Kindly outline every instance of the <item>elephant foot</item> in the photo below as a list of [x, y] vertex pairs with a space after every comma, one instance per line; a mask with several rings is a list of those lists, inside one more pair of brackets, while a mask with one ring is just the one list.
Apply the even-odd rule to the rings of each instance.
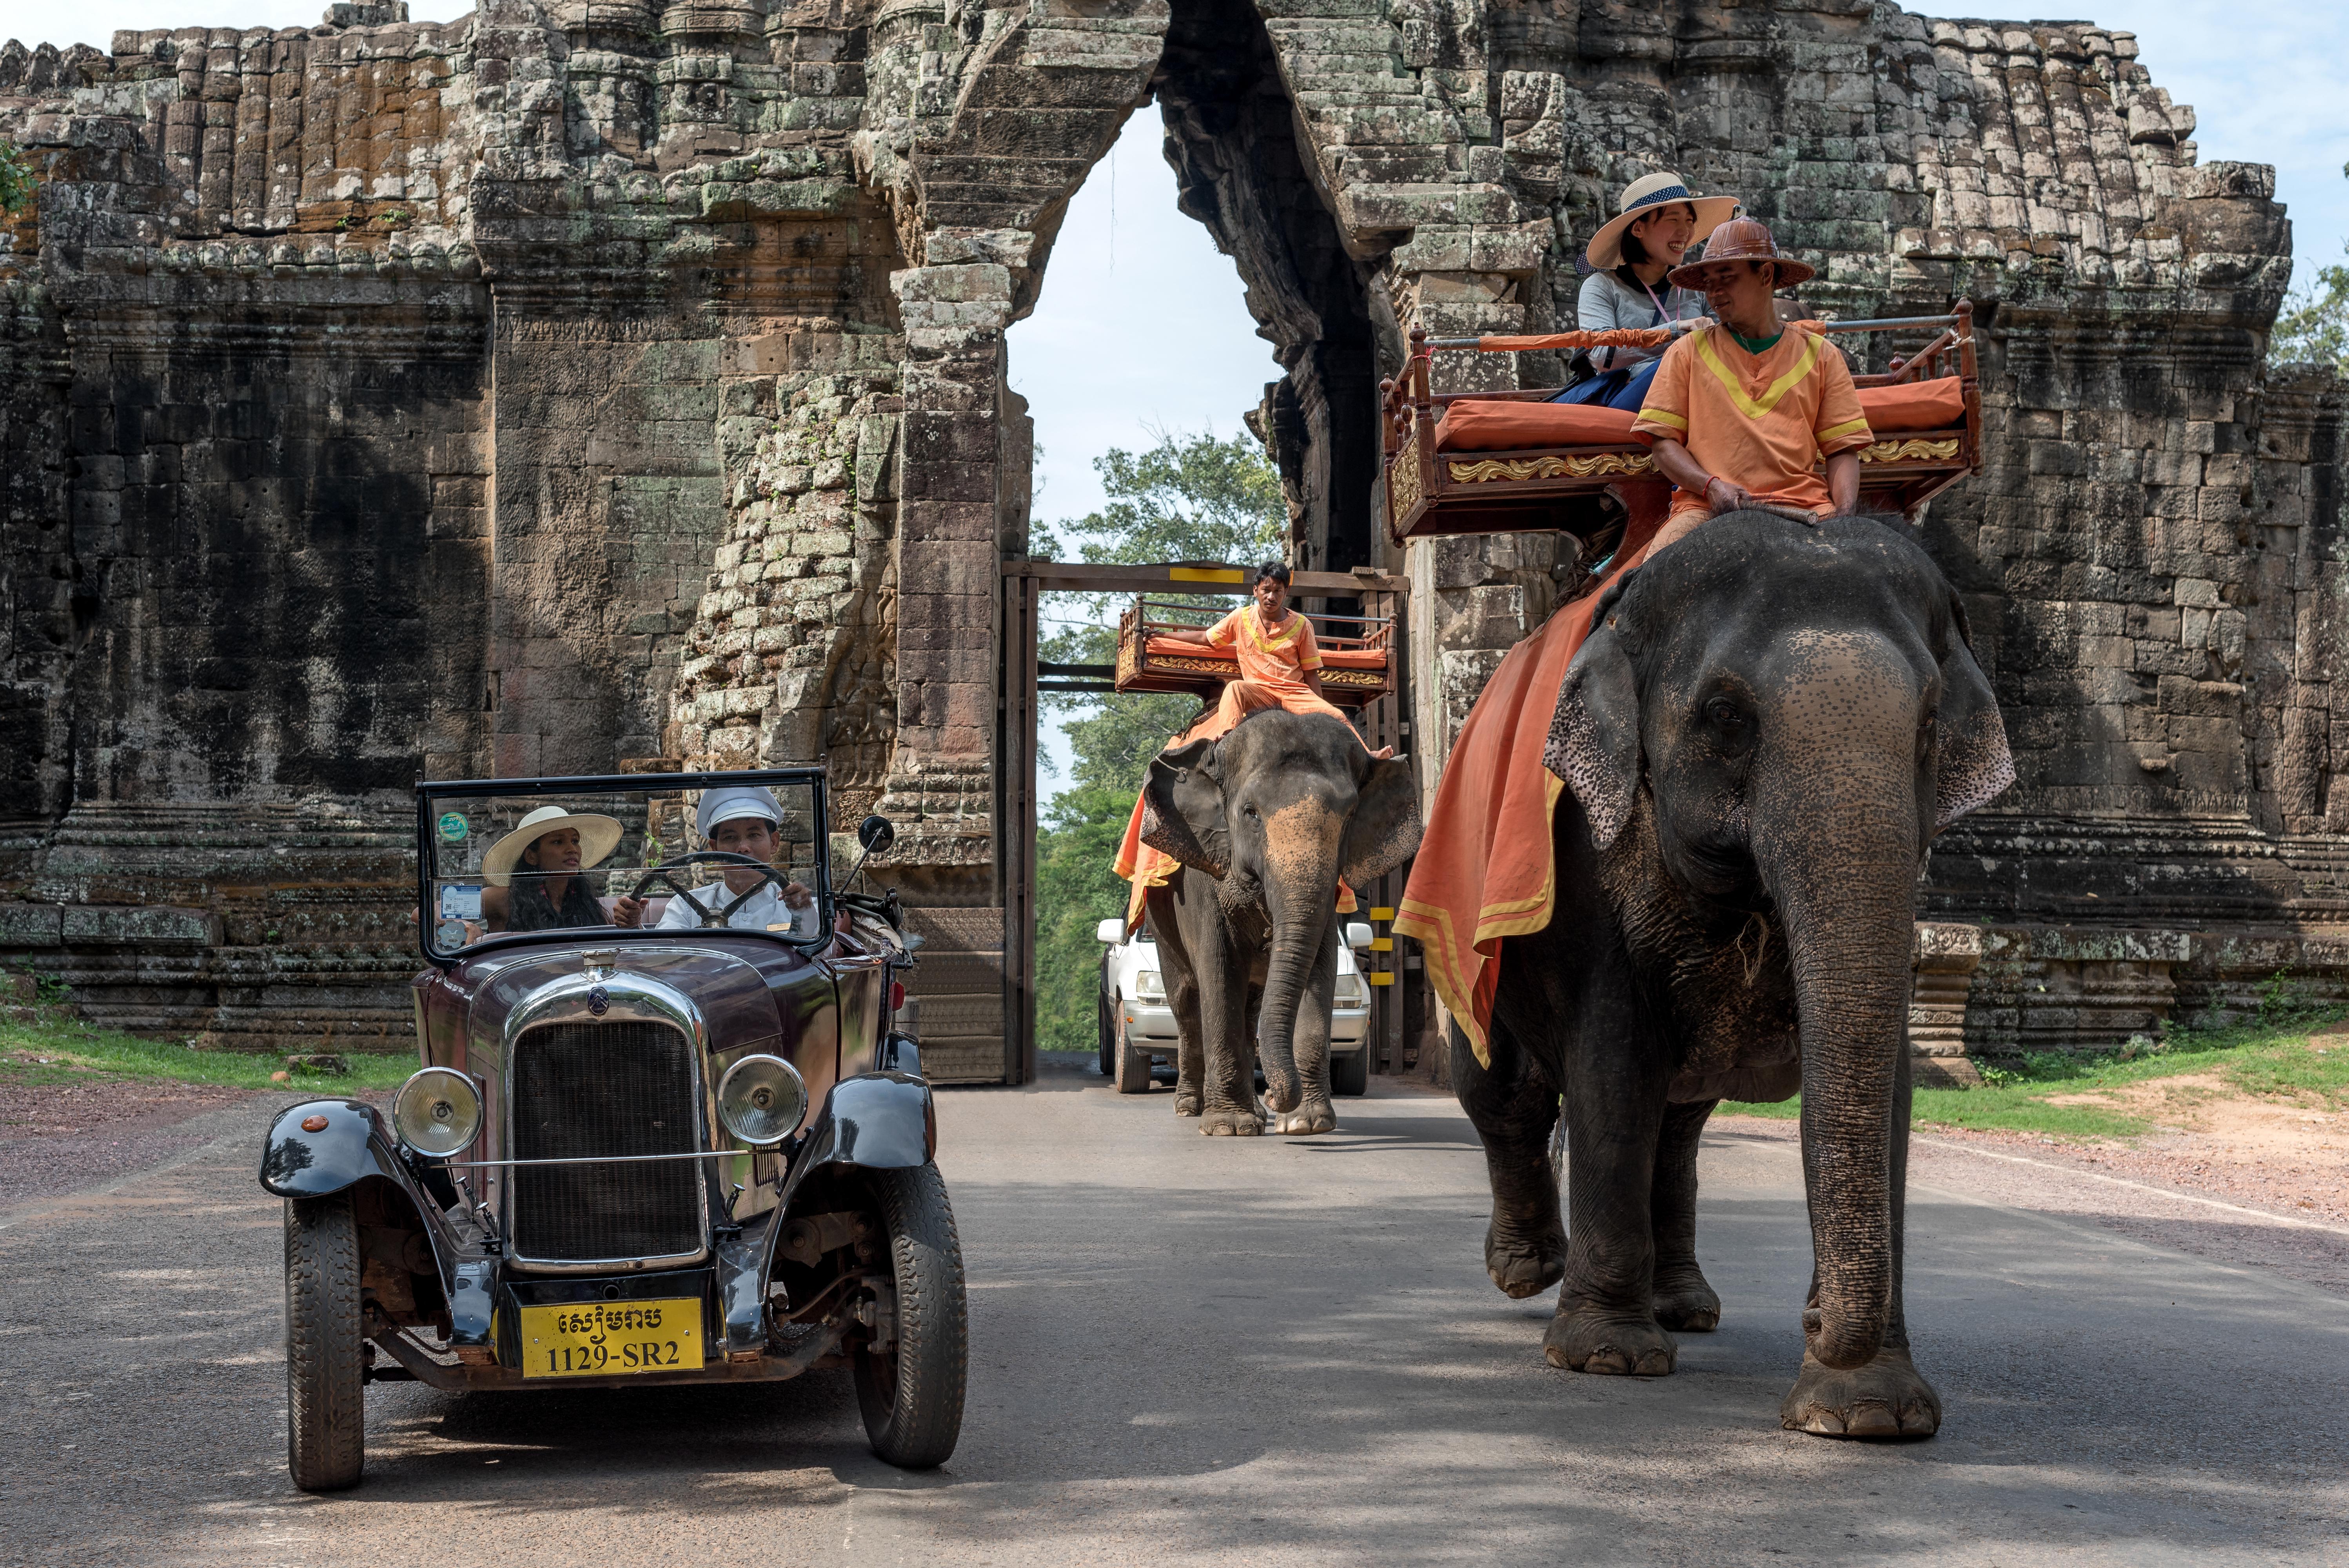
[[1671, 1334], [1651, 1318], [1632, 1317], [1582, 1305], [1560, 1311], [1544, 1335], [1545, 1357], [1554, 1367], [1589, 1373], [1658, 1377], [1671, 1374], [1676, 1366], [1677, 1346]]
[[1555, 1228], [1534, 1241], [1502, 1240], [1495, 1227], [1488, 1225], [1485, 1246], [1486, 1272], [1497, 1288], [1512, 1299], [1522, 1299], [1537, 1294], [1560, 1281], [1565, 1274], [1567, 1246], [1562, 1228]]
[[1676, 1332], [1708, 1333], [1717, 1328], [1721, 1318], [1722, 1302], [1693, 1263], [1678, 1269], [1659, 1269], [1652, 1288], [1651, 1305], [1654, 1316], [1664, 1328]]
[[1308, 1136], [1336, 1130], [1337, 1121], [1333, 1108], [1327, 1102], [1308, 1101], [1293, 1111], [1278, 1115], [1275, 1123], [1275, 1131], [1288, 1135]]
[[1235, 1109], [1202, 1111], [1200, 1132], [1206, 1136], [1259, 1136], [1264, 1125], [1251, 1110]]
[[1845, 1371], [1828, 1367], [1806, 1350], [1801, 1372], [1780, 1408], [1783, 1428], [1827, 1437], [1887, 1439], [1927, 1438], [1937, 1432], [1942, 1414], [1939, 1395], [1916, 1369], [1908, 1351], [1887, 1347], [1863, 1367]]
[[1202, 1096], [1196, 1088], [1185, 1088], [1178, 1084], [1174, 1102], [1174, 1113], [1179, 1117], [1197, 1117], [1202, 1114], [1203, 1105]]

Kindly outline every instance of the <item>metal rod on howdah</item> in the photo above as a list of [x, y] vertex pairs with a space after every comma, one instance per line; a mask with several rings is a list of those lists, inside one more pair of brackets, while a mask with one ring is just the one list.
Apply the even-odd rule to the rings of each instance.
[[[1813, 330], [1824, 334], [1950, 326], [1959, 320], [1957, 314], [1843, 321], [1813, 320], [1804, 323]], [[1430, 338], [1423, 341], [1428, 349], [1474, 349], [1487, 352], [1527, 352], [1526, 338], [1483, 337]], [[1546, 347], [1561, 348], [1605, 346], [1571, 341], [1596, 334], [1562, 333], [1545, 335], [1540, 341]], [[1686, 330], [1680, 327], [1658, 330]]]

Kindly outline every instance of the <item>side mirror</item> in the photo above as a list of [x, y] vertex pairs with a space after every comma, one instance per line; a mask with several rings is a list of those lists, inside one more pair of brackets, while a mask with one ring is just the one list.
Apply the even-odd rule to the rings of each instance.
[[1358, 951], [1367, 949], [1374, 939], [1372, 927], [1369, 923], [1361, 922], [1348, 922], [1343, 929], [1346, 945]]
[[1096, 928], [1096, 938], [1098, 942], [1112, 945], [1123, 944], [1126, 940], [1125, 923], [1123, 918], [1113, 917], [1099, 922]]
[[863, 820], [857, 831], [858, 841], [868, 854], [881, 852], [893, 845], [895, 835], [894, 825], [889, 820], [874, 813]]

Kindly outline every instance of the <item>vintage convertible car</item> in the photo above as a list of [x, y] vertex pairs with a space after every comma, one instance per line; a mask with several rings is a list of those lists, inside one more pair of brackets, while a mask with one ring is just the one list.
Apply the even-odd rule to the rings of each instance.
[[[412, 1380], [453, 1391], [780, 1380], [824, 1366], [851, 1368], [873, 1451], [908, 1469], [942, 1463], [959, 1436], [966, 1368], [965, 1284], [953, 1216], [934, 1158], [937, 1125], [914, 1039], [891, 1027], [917, 941], [903, 936], [895, 894], [834, 891], [832, 864], [888, 847], [887, 820], [867, 817], [854, 842], [828, 835], [821, 769], [419, 784], [419, 851], [423, 971], [413, 984], [420, 1065], [386, 1113], [357, 1099], [290, 1105], [269, 1129], [259, 1179], [285, 1202], [289, 1469], [303, 1490], [347, 1488], [360, 1478], [367, 1384]], [[755, 801], [698, 834], [696, 801]]]

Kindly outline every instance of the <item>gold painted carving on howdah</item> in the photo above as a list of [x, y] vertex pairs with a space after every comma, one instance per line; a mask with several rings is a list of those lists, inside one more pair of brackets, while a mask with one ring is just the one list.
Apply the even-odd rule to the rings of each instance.
[[1491, 459], [1450, 462], [1450, 475], [1455, 482], [1478, 483], [1505, 480], [1552, 479], [1568, 477], [1582, 479], [1646, 474], [1654, 472], [1652, 459], [1647, 456], [1608, 452], [1587, 458], [1547, 457], [1525, 459]]
[[1940, 440], [1914, 439], [1880, 442], [1860, 449], [1859, 459], [1862, 463], [1882, 463], [1898, 461], [1948, 460], [1955, 459], [1959, 454], [1961, 440], [1955, 438]]
[[1423, 495], [1416, 451], [1405, 449], [1389, 466], [1388, 480], [1391, 512], [1397, 517], [1406, 517], [1419, 503]]

